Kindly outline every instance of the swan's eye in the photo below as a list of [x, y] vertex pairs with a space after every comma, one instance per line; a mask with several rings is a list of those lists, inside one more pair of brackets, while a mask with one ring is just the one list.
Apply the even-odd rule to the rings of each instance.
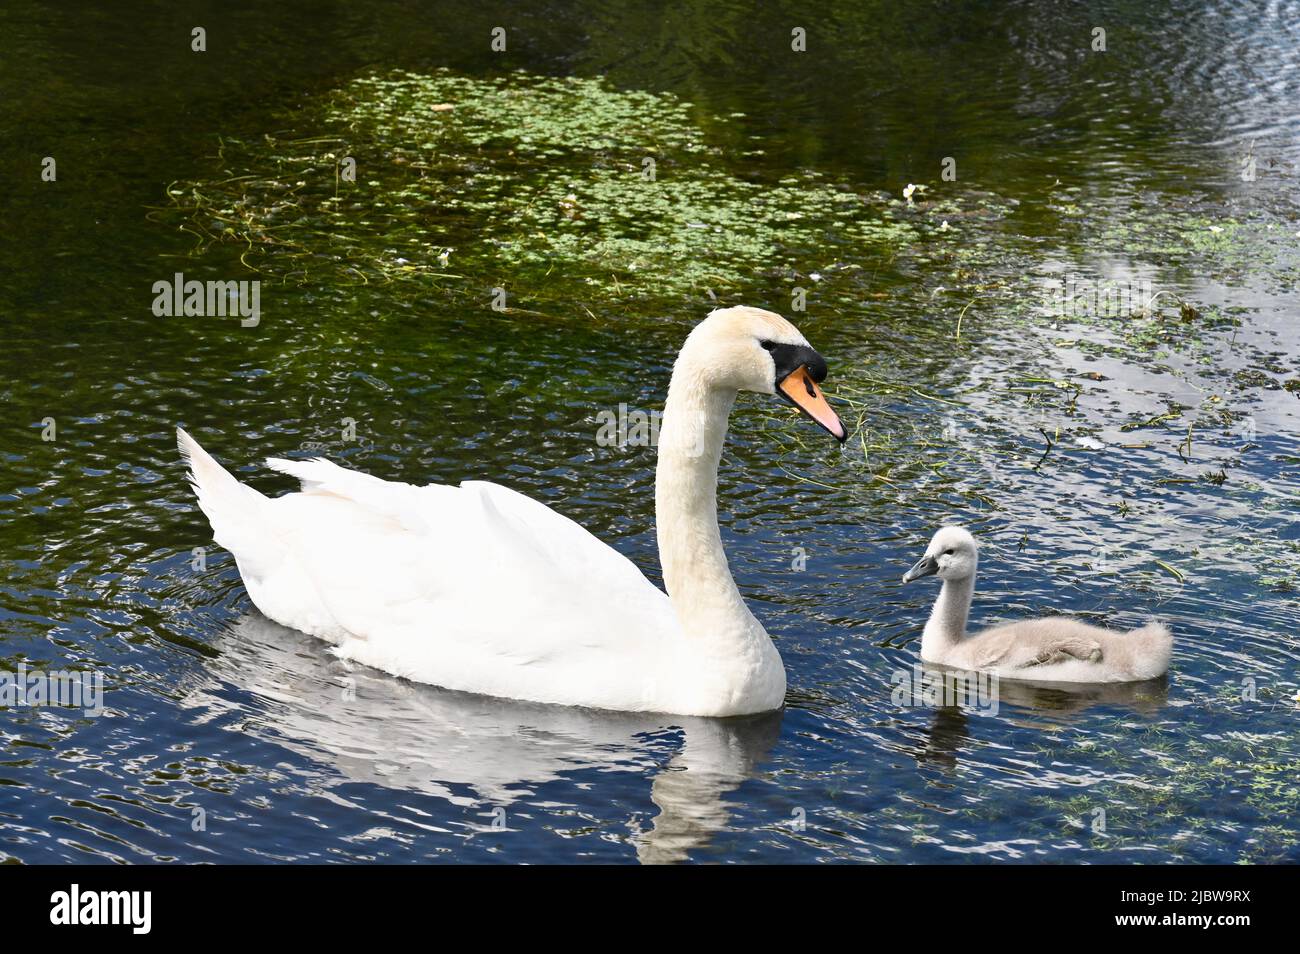
[[955, 553], [955, 549], [950, 548], [944, 551], [944, 555], [952, 555]]
[[776, 345], [773, 341], [764, 341], [760, 341], [760, 346], [764, 349], [770, 352], [775, 351]]

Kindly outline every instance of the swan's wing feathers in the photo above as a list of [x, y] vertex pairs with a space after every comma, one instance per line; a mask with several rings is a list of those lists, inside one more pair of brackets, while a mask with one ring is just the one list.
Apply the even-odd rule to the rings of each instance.
[[972, 655], [971, 666], [975, 669], [995, 668], [999, 665], [1005, 663], [1016, 647], [1016, 641], [1014, 633], [1004, 628], [999, 628], [984, 632], [972, 640]]
[[307, 460], [292, 460], [281, 458], [270, 457], [265, 459], [265, 465], [272, 470], [295, 477], [300, 481], [302, 491], [307, 493], [322, 492], [322, 485], [333, 479], [337, 479], [345, 475], [360, 477], [369, 476], [355, 471], [350, 471], [322, 457], [318, 457]]
[[1103, 657], [1102, 646], [1097, 640], [1082, 636], [1064, 636], [1052, 638], [1041, 645], [1034, 657], [1024, 663], [1024, 667], [1047, 665], [1074, 660], [1089, 662], [1100, 662]]
[[1091, 663], [1101, 662], [1103, 655], [1103, 644], [1087, 626], [1066, 618], [1050, 617], [1004, 624], [985, 631], [968, 641], [970, 665], [976, 668], [1028, 669], [1075, 661]]
[[653, 589], [636, 565], [574, 521], [531, 497], [497, 484], [483, 481], [465, 481], [459, 488], [462, 493], [473, 496], [480, 508], [481, 522], [493, 528], [503, 544], [515, 549], [525, 547], [567, 578], [580, 579], [597, 589]]
[[390, 481], [343, 467], [324, 458], [296, 461], [269, 457], [265, 463], [272, 469], [300, 479], [303, 493], [318, 495], [328, 494], [352, 501], [370, 513], [395, 521], [406, 529], [417, 532], [426, 532], [430, 529], [423, 516], [430, 494], [447, 493], [453, 489], [442, 485], [419, 487], [402, 482]]
[[276, 499], [283, 525], [289, 527], [294, 552], [337, 627], [368, 642], [375, 653], [393, 652], [382, 668], [407, 667], [401, 674], [454, 685], [452, 676], [430, 680], [427, 673], [485, 672], [499, 666], [541, 668], [550, 660], [595, 660], [615, 648], [634, 657], [633, 646], [652, 646], [676, 621], [667, 598], [627, 559], [574, 522], [529, 497], [487, 482], [419, 487], [383, 481], [323, 461], [275, 462], [276, 468], [304, 480], [305, 492]]
[[586, 581], [593, 586], [646, 584], [643, 574], [630, 562], [578, 524], [528, 496], [487, 481], [465, 481], [458, 487], [434, 484], [419, 486], [386, 480], [345, 468], [323, 458], [302, 461], [268, 458], [266, 466], [301, 480], [303, 494], [330, 495], [352, 502], [371, 516], [394, 521], [404, 530], [439, 540], [439, 548], [449, 549], [456, 561], [482, 556], [494, 563], [534, 561], [552, 583], [559, 577], [571, 581]]

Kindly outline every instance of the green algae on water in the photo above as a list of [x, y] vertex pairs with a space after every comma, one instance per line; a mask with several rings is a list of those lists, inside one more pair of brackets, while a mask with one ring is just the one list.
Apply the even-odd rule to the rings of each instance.
[[[223, 177], [216, 182], [177, 184], [168, 191], [202, 241], [243, 244], [245, 265], [291, 281], [462, 283], [477, 296], [485, 285], [504, 287], [523, 299], [572, 297], [582, 301], [696, 295], [781, 277], [787, 287], [816, 272], [850, 268], [914, 242], [931, 227], [930, 218], [878, 192], [855, 190], [810, 171], [767, 182], [738, 175], [693, 119], [691, 105], [670, 94], [614, 90], [600, 80], [541, 78], [519, 73], [493, 79], [468, 78], [443, 70], [425, 76], [406, 72], [362, 77], [300, 111], [294, 123], [307, 137], [222, 142]], [[355, 183], [339, 176], [348, 158], [356, 162]]]

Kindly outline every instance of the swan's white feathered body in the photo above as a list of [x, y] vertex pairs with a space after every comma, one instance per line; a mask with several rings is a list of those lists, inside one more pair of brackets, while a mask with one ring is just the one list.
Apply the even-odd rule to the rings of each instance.
[[668, 599], [631, 562], [575, 523], [527, 496], [488, 482], [419, 487], [381, 480], [322, 460], [299, 462], [270, 459], [267, 465], [301, 479], [304, 491], [271, 499], [237, 483], [185, 435], [181, 441], [193, 465], [200, 505], [212, 523], [216, 541], [234, 554], [252, 602], [270, 619], [336, 644], [340, 656], [417, 681], [498, 696], [622, 709], [652, 685], [657, 671], [675, 657], [681, 634]]
[[904, 581], [937, 574], [944, 582], [922, 636], [921, 656], [924, 661], [970, 671], [992, 672], [1003, 678], [1039, 682], [1088, 683], [1134, 682], [1157, 678], [1167, 671], [1172, 651], [1172, 635], [1167, 627], [1156, 621], [1129, 632], [1118, 632], [1058, 616], [1006, 623], [969, 636], [965, 630], [973, 596], [978, 560], [978, 546], [973, 536], [961, 526], [946, 526], [935, 534], [924, 557], [904, 576]]
[[[234, 554], [251, 600], [269, 619], [332, 642], [339, 656], [407, 678], [458, 690], [533, 701], [614, 709], [717, 716], [779, 709], [785, 695], [784, 667], [767, 634], [744, 606], [726, 568], [713, 504], [718, 460], [736, 388], [762, 389], [746, 378], [716, 387], [703, 372], [723, 339], [779, 336], [807, 344], [783, 318], [748, 308], [713, 314], [691, 334], [676, 367], [661, 431], [658, 519], [669, 596], [652, 585], [634, 564], [572, 521], [523, 494], [489, 482], [420, 486], [387, 481], [327, 462], [268, 459], [267, 466], [300, 479], [302, 491], [271, 499], [238, 482], [182, 430], [177, 434], [201, 508], [212, 524], [216, 541]], [[754, 339], [754, 348], [766, 361], [767, 389], [772, 393], [773, 362]]]

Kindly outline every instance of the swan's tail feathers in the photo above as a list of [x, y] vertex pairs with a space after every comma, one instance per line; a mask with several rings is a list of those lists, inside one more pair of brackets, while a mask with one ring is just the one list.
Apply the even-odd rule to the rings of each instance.
[[241, 483], [205, 451], [189, 434], [177, 427], [177, 442], [181, 455], [190, 468], [189, 479], [200, 508], [210, 521], [216, 542], [241, 559], [241, 570], [245, 554], [254, 554], [263, 549], [267, 533], [269, 499], [257, 491]]
[[1151, 679], [1159, 677], [1167, 671], [1172, 654], [1173, 640], [1172, 632], [1165, 624], [1153, 620], [1143, 626], [1130, 632], [1127, 638], [1141, 641], [1134, 654], [1135, 666], [1139, 677], [1143, 679]]
[[185, 430], [177, 427], [177, 447], [190, 469], [189, 478], [191, 485], [199, 499], [200, 507], [211, 517], [210, 507], [218, 509], [223, 502], [245, 502], [248, 488], [241, 484], [199, 445]]

